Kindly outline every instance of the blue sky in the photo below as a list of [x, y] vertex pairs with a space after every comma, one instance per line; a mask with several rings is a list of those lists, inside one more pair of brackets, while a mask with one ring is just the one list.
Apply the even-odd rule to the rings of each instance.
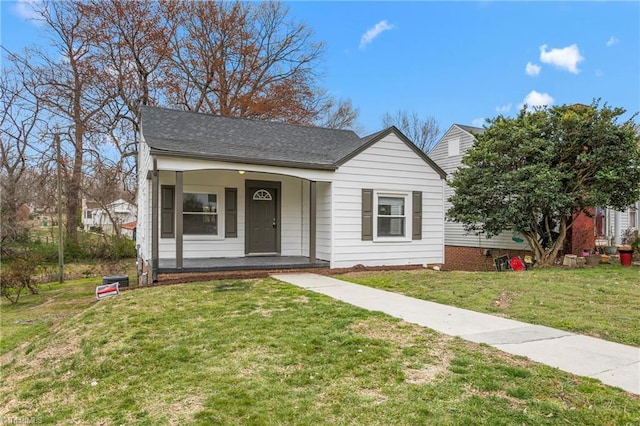
[[[525, 101], [530, 104], [552, 104], [591, 103], [594, 97], [629, 111], [625, 118], [640, 110], [640, 2], [364, 2], [287, 2], [293, 16], [304, 22], [314, 30], [316, 40], [325, 42], [325, 59], [322, 66], [322, 85], [338, 98], [350, 98], [360, 112], [360, 123], [366, 134], [381, 129], [381, 115], [402, 109], [436, 117], [443, 132], [453, 124], [482, 125], [484, 118], [499, 114], [514, 115]], [[20, 3], [2, 1], [2, 45], [11, 50], [16, 50], [28, 43], [47, 43], [38, 34], [37, 27], [26, 21], [18, 11]]]

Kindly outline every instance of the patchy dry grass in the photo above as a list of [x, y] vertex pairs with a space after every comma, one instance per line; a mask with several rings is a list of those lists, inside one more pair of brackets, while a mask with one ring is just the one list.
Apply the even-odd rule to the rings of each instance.
[[513, 319], [588, 335], [640, 347], [640, 267], [625, 268], [618, 265], [582, 269], [563, 269], [559, 268], [541, 269], [523, 272], [438, 272], [430, 270], [375, 272], [362, 272], [340, 275], [341, 279], [422, 299]]
[[[0, 419], [35, 419], [44, 424], [360, 424], [372, 425], [457, 424], [637, 424], [640, 420], [640, 398], [591, 380], [577, 377], [500, 352], [485, 345], [476, 345], [377, 313], [370, 312], [270, 279], [222, 281], [140, 289], [98, 302], [93, 301], [91, 284], [84, 282], [49, 288], [18, 306], [1, 305], [3, 319], [25, 321], [14, 325], [8, 336], [3, 333], [2, 378], [0, 384]], [[46, 316], [45, 331], [23, 333], [19, 330], [40, 326], [28, 321]]]

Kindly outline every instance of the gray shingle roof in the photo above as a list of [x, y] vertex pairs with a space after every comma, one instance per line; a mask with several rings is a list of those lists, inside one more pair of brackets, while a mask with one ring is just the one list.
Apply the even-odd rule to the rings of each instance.
[[352, 131], [331, 129], [324, 128], [219, 116], [147, 106], [142, 106], [141, 111], [141, 122], [142, 134], [152, 153], [210, 159], [230, 162], [334, 170], [347, 161], [393, 131], [444, 178], [444, 172], [397, 129], [392, 127], [362, 138]]
[[335, 169], [341, 159], [360, 148], [368, 141], [360, 138], [355, 132], [348, 130], [340, 130], [219, 116], [153, 107], [142, 106], [142, 132], [145, 141], [153, 152], [200, 157], [234, 162], [277, 165], [321, 169]]
[[485, 129], [480, 127], [468, 126], [469, 125], [454, 124], [458, 127], [464, 130], [469, 133], [474, 134], [480, 134], [484, 133]]

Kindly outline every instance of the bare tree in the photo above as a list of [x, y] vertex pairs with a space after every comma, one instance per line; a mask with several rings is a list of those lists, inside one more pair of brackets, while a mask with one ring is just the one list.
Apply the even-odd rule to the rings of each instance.
[[[140, 128], [140, 105], [157, 105], [163, 95], [164, 84], [159, 69], [171, 56], [170, 40], [175, 27], [174, 12], [177, 3], [164, 0], [157, 2], [150, 2], [134, 0], [92, 0], [78, 4], [90, 24], [87, 32], [93, 30], [96, 41], [96, 54], [102, 57], [101, 62], [112, 78], [112, 82], [117, 92], [118, 102], [108, 104], [112, 108], [109, 112], [115, 122], [125, 121], [114, 127], [112, 134], [120, 143], [116, 145], [122, 156], [135, 156], [137, 138]], [[133, 136], [123, 137], [127, 133]]]
[[409, 112], [405, 110], [397, 110], [394, 114], [385, 113], [382, 118], [382, 123], [383, 127], [395, 126], [401, 131], [421, 150], [426, 153], [430, 151], [434, 146], [440, 133], [438, 122], [433, 116], [426, 116], [422, 118], [415, 112]]
[[[37, 135], [51, 141], [54, 130], [62, 136], [63, 160], [58, 165], [63, 171], [67, 224], [67, 240], [77, 242], [78, 215], [84, 178], [93, 166], [90, 160], [105, 161], [107, 151], [118, 168], [119, 185], [131, 194], [135, 192], [134, 174], [141, 105], [178, 105], [188, 110], [234, 116], [342, 128], [355, 127], [358, 113], [349, 100], [334, 100], [318, 87], [318, 72], [324, 44], [313, 40], [313, 30], [289, 16], [289, 9], [280, 2], [193, 2], [182, 0], [160, 0], [156, 2], [142, 2], [134, 0], [77, 0], [61, 1], [46, 0], [32, 4], [50, 41], [48, 51], [33, 49], [22, 56], [14, 55], [8, 61], [22, 69], [26, 96], [34, 99], [47, 124]], [[42, 153], [41, 169], [52, 170], [53, 149]], [[51, 183], [36, 171], [30, 175], [38, 188], [45, 188]], [[17, 149], [32, 149], [31, 142], [26, 142]]]
[[98, 145], [103, 142], [102, 133], [108, 120], [104, 113], [106, 106], [113, 101], [115, 94], [110, 91], [112, 84], [110, 77], [102, 67], [94, 49], [97, 40], [94, 32], [87, 30], [88, 24], [87, 17], [75, 2], [56, 2], [51, 1], [42, 4], [37, 10], [50, 37], [53, 54], [34, 51], [28, 60], [23, 58], [24, 62], [36, 62], [31, 68], [38, 82], [34, 95], [59, 121], [65, 146], [68, 150], [68, 162], [65, 166], [65, 182], [67, 233], [68, 241], [77, 242], [77, 232], [78, 226], [77, 213], [80, 207], [80, 194], [85, 151], [91, 143]]
[[334, 129], [349, 129], [357, 132], [362, 130], [360, 125], [358, 123], [359, 109], [353, 107], [352, 101], [349, 99], [342, 99], [337, 101], [331, 98], [325, 105], [322, 111], [320, 111], [319, 116], [316, 122], [319, 126]]
[[317, 66], [321, 56], [323, 45], [312, 40], [312, 32], [310, 28], [289, 18], [289, 9], [279, 2], [212, 2], [180, 2], [175, 17], [181, 30], [174, 32], [171, 45], [173, 53], [172, 62], [166, 70], [169, 102], [179, 105], [188, 110], [231, 116], [278, 120], [296, 123], [311, 123], [317, 114], [317, 90], [315, 84]]
[[30, 98], [28, 91], [24, 90], [26, 82], [18, 69], [14, 68], [5, 68], [0, 76], [0, 183], [1, 193], [0, 208], [2, 221], [1, 242], [17, 239], [26, 228], [19, 223], [18, 212], [20, 207], [31, 201], [29, 187], [25, 182], [33, 159], [37, 154], [38, 134], [41, 123], [41, 104], [37, 98]]

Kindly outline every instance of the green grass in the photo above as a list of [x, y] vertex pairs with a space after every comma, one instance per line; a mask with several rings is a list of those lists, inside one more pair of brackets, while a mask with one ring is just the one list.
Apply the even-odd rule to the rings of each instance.
[[422, 299], [565, 330], [640, 347], [640, 267], [626, 268], [612, 265], [573, 270], [556, 268], [534, 270], [523, 272], [438, 272], [430, 270], [380, 272], [370, 273], [361, 272], [338, 276], [341, 279]]
[[92, 297], [94, 283], [84, 281], [45, 288], [39, 296], [27, 296], [17, 307], [2, 303], [2, 378], [0, 384], [0, 419], [29, 419], [46, 424], [242, 424], [269, 425], [273, 424], [454, 425], [639, 424], [640, 397], [494, 350], [486, 345], [477, 345], [373, 312], [366, 311], [271, 279], [220, 281], [138, 289], [96, 303]]

